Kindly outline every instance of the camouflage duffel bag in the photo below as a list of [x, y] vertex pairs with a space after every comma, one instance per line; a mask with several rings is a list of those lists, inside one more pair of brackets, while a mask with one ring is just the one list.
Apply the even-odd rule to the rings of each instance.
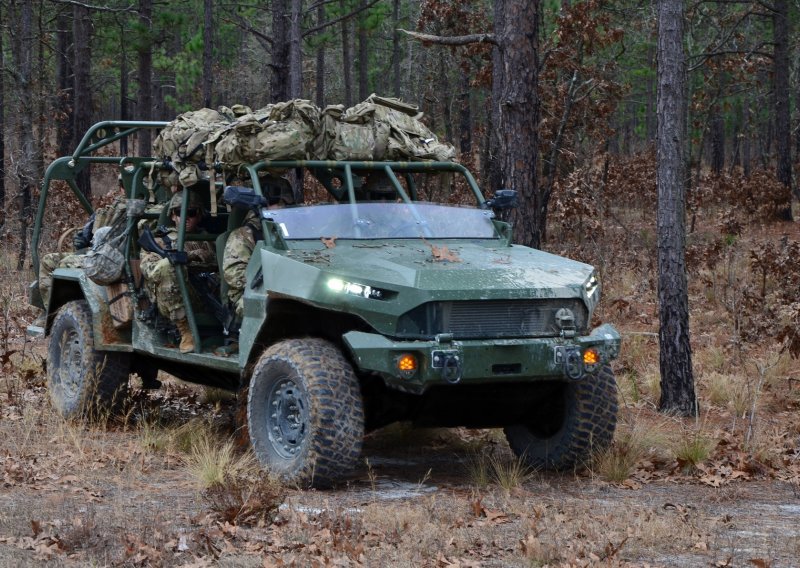
[[97, 284], [105, 286], [119, 281], [122, 277], [125, 263], [125, 258], [121, 250], [126, 234], [126, 232], [115, 237], [109, 238], [113, 227], [108, 226], [98, 229], [95, 233], [92, 247], [82, 259], [82, 267], [87, 277]]
[[180, 115], [163, 128], [152, 144], [156, 155], [163, 158], [168, 158], [174, 162], [199, 162], [205, 158], [204, 147], [203, 145], [211, 133], [230, 123], [229, 117], [213, 109], [204, 108], [199, 110], [187, 112]]
[[314, 133], [310, 126], [302, 120], [291, 119], [279, 122], [270, 120], [261, 121], [254, 115], [245, 116], [216, 142], [215, 149], [217, 159], [228, 167], [254, 163], [263, 160], [287, 160], [306, 159], [315, 137]]

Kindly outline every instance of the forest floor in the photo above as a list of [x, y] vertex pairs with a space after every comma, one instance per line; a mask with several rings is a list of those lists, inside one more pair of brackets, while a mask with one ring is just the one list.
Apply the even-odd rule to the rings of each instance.
[[[44, 377], [44, 338], [26, 339], [23, 328], [38, 314], [26, 306], [24, 286], [31, 275], [0, 264], [0, 566], [426, 566], [435, 568], [521, 566], [800, 566], [800, 377], [796, 363], [774, 338], [748, 339], [742, 330], [748, 286], [778, 288], [778, 281], [760, 282], [750, 254], [766, 244], [800, 242], [798, 222], [749, 227], [732, 242], [701, 223], [688, 245], [716, 253], [690, 267], [690, 295], [695, 376], [701, 412], [699, 419], [679, 419], [656, 412], [659, 397], [657, 327], [651, 231], [639, 230], [618, 241], [615, 253], [595, 248], [584, 255], [603, 269], [604, 287], [600, 319], [614, 323], [623, 333], [623, 353], [615, 364], [621, 409], [614, 447], [581, 470], [558, 475], [527, 471], [512, 456], [501, 431], [454, 429], [415, 430], [400, 424], [371, 434], [366, 441], [363, 466], [348, 483], [330, 492], [283, 489], [252, 469], [252, 457], [233, 449], [233, 399], [164, 376], [165, 387], [155, 393], [133, 389], [129, 413], [99, 426], [62, 421], [49, 406]], [[237, 472], [222, 489], [212, 483], [224, 468]], [[631, 220], [616, 212], [621, 226], [632, 226]], [[716, 242], [733, 244], [719, 252]]]
[[[332, 491], [276, 490], [270, 506], [276, 508], [268, 520], [234, 519], [204, 487], [192, 470], [185, 453], [161, 446], [155, 433], [131, 414], [129, 423], [90, 427], [65, 423], [50, 410], [43, 387], [38, 381], [26, 389], [5, 391], [0, 423], [3, 452], [0, 456], [0, 566], [124, 565], [129, 566], [429, 566], [433, 567], [516, 566], [797, 566], [800, 555], [800, 473], [797, 466], [771, 472], [725, 466], [723, 450], [696, 470], [684, 470], [676, 463], [653, 464], [643, 459], [622, 482], [609, 482], [593, 469], [559, 475], [501, 470], [514, 462], [500, 434], [494, 431], [389, 429], [369, 437], [364, 453], [365, 465], [348, 484]], [[142, 408], [162, 408], [162, 428], [173, 430], [200, 418], [221, 433], [231, 426], [232, 402], [200, 403], [196, 390], [174, 383], [158, 394], [138, 394]], [[480, 477], [477, 457], [487, 454], [503, 473]], [[635, 420], [663, 423], [664, 418], [640, 409]]]

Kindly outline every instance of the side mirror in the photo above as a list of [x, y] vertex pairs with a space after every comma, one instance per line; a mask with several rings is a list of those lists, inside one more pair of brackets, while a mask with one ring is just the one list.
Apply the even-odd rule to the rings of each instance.
[[497, 209], [501, 210], [514, 208], [518, 206], [517, 191], [512, 189], [501, 189], [495, 193], [494, 197], [484, 202], [483, 208]]
[[255, 193], [254, 189], [240, 186], [226, 186], [223, 195], [223, 200], [231, 206], [246, 209], [254, 209], [267, 206], [268, 202], [266, 198]]

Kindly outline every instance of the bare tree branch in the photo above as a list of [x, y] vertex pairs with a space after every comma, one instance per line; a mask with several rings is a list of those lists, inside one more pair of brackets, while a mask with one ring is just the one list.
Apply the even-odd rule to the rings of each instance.
[[689, 57], [690, 59], [703, 58], [699, 62], [689, 67], [687, 71], [690, 72], [694, 71], [704, 65], [708, 59], [715, 57], [726, 55], [743, 55], [746, 57], [754, 55], [759, 55], [773, 60], [773, 54], [768, 52], [764, 52], [756, 50], [722, 50], [720, 51], [704, 53]]
[[225, 20], [245, 31], [253, 34], [256, 39], [267, 52], [271, 53], [273, 42], [272, 38], [260, 31], [250, 25], [249, 22], [240, 16], [234, 15], [235, 19], [225, 18]]
[[461, 36], [439, 36], [410, 31], [398, 28], [398, 31], [402, 32], [414, 38], [424, 42], [428, 42], [441, 45], [454, 46], [462, 46], [477, 43], [489, 43], [493, 45], [499, 45], [495, 35], [490, 33], [465, 35]]
[[315, 33], [325, 28], [345, 20], [347, 20], [372, 7], [381, 0], [373, 0], [366, 5], [340, 17], [325, 22], [313, 28], [305, 30], [302, 35], [304, 37]]
[[128, 13], [136, 13], [136, 9], [134, 5], [129, 5], [131, 6], [120, 8], [116, 8], [105, 6], [100, 6], [79, 2], [76, 0], [51, 0], [49, 1], [55, 4], [59, 4], [72, 5], [82, 7], [92, 11], [102, 12], [119, 13], [123, 12]]

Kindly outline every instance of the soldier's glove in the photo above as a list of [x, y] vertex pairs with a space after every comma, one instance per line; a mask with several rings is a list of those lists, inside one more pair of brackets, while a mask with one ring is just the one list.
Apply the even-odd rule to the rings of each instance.
[[188, 254], [184, 251], [179, 251], [171, 249], [166, 250], [159, 246], [149, 228], [145, 227], [140, 236], [138, 242], [142, 249], [159, 255], [164, 258], [167, 258], [171, 264], [188, 264]]
[[85, 225], [73, 235], [73, 248], [77, 251], [88, 248], [90, 246], [93, 235], [93, 231], [92, 231], [95, 218], [95, 213], [93, 213]]

